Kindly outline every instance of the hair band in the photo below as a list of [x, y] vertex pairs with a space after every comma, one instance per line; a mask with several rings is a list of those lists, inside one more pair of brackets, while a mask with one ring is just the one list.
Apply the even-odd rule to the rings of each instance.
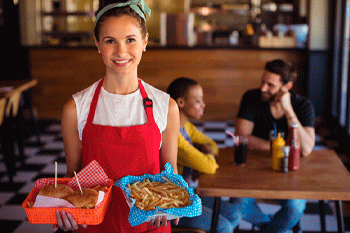
[[110, 4], [106, 6], [101, 10], [99, 12], [96, 16], [95, 24], [95, 28], [99, 19], [104, 13], [111, 9], [116, 8], [129, 6], [132, 9], [143, 19], [146, 21], [145, 14], [149, 16], [150, 16], [151, 10], [143, 0], [130, 0], [124, 3], [116, 3]]

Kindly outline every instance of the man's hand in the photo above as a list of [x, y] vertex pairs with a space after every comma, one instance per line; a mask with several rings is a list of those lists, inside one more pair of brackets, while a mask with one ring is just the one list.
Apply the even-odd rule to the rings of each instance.
[[294, 111], [292, 105], [291, 100], [291, 96], [289, 90], [284, 86], [283, 86], [280, 91], [276, 94], [275, 101], [275, 102], [280, 104], [282, 108], [285, 112], [285, 114], [290, 113], [293, 111]]

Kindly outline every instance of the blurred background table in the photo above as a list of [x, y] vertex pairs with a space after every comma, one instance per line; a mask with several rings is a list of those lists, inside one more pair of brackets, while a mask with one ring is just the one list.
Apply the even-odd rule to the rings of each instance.
[[216, 232], [217, 219], [220, 208], [221, 197], [243, 198], [274, 199], [302, 199], [331, 200], [335, 201], [337, 214], [338, 226], [338, 232], [344, 232], [344, 225], [341, 201], [345, 200], [350, 201], [350, 176], [348, 171], [334, 151], [330, 150], [325, 150], [313, 151], [310, 156], [301, 159], [300, 169], [292, 172], [284, 173], [272, 170], [270, 160], [270, 156], [268, 151], [249, 151], [246, 164], [242, 166], [238, 166], [234, 165], [233, 148], [224, 148], [219, 151], [218, 161], [219, 167], [214, 175], [201, 174], [199, 178], [199, 185], [197, 191], [198, 195], [215, 197], [215, 206], [213, 211], [212, 232]]

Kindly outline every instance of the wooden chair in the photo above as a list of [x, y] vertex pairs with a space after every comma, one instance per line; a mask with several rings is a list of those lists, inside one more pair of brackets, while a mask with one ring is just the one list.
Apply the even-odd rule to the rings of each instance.
[[18, 149], [19, 155], [18, 157], [23, 166], [25, 159], [24, 155], [23, 118], [23, 112], [21, 108], [24, 101], [22, 97], [24, 92], [33, 87], [37, 85], [38, 81], [36, 80], [32, 80], [27, 82], [22, 83], [14, 88], [14, 89], [2, 94], [2, 97], [0, 103], [0, 107], [1, 143], [4, 156], [4, 161], [7, 169], [7, 173], [9, 177], [9, 180], [11, 183], [16, 172], [16, 168], [15, 164], [17, 160], [15, 150], [15, 142], [17, 142]]

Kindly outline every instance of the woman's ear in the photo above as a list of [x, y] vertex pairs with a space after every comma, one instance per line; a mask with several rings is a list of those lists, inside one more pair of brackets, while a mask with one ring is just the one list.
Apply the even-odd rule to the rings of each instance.
[[183, 97], [179, 97], [176, 101], [179, 107], [179, 108], [183, 108], [184, 107], [185, 101]]
[[147, 32], [144, 42], [144, 50], [143, 50], [145, 53], [146, 49], [148, 42], [149, 35]]
[[98, 52], [100, 53], [99, 42], [95, 36], [92, 37], [94, 37], [94, 41], [97, 48], [98, 48]]

